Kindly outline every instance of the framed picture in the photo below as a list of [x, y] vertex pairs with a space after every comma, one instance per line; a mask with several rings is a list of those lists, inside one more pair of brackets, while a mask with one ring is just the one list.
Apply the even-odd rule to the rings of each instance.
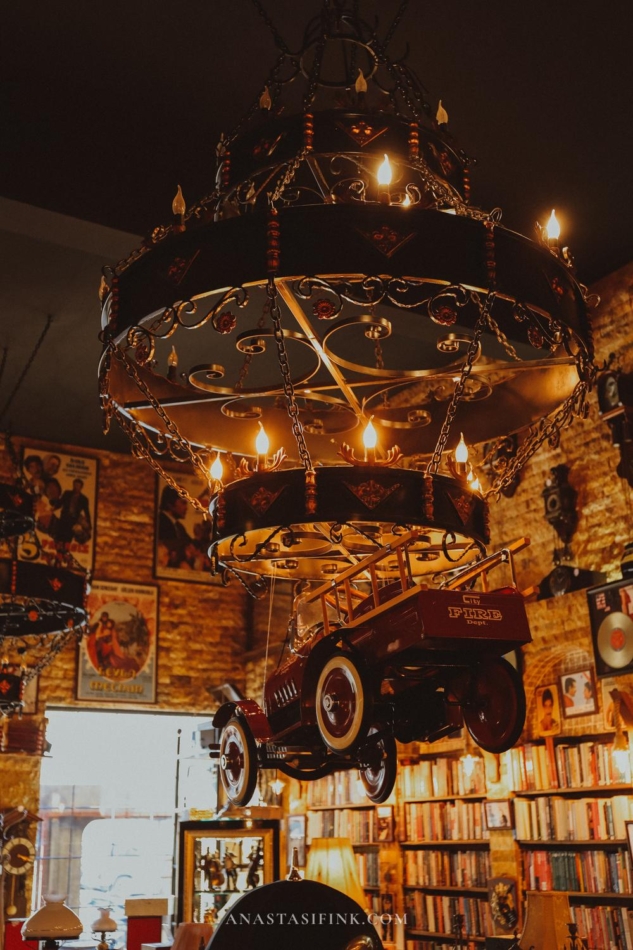
[[93, 581], [88, 598], [88, 630], [79, 646], [78, 664], [77, 699], [126, 703], [152, 703], [156, 701], [156, 654], [158, 627], [158, 588], [154, 585], [142, 585], [119, 582]]
[[536, 688], [536, 726], [535, 731], [538, 736], [545, 737], [559, 734], [562, 727], [558, 689], [555, 683], [547, 686]]
[[503, 830], [513, 828], [513, 824], [511, 806], [511, 801], [509, 800], [490, 800], [485, 802], [485, 810], [486, 822], [488, 830]]
[[392, 805], [384, 805], [376, 807], [377, 819], [377, 841], [394, 842], [394, 810]]
[[514, 933], [519, 921], [517, 897], [517, 881], [510, 877], [497, 877], [489, 880], [488, 885], [489, 904], [495, 935]]
[[596, 688], [592, 669], [588, 668], [576, 672], [562, 674], [559, 678], [562, 700], [563, 716], [568, 717], [583, 715], [590, 715], [596, 713], [598, 708], [597, 703]]
[[94, 563], [98, 463], [96, 459], [62, 452], [45, 451], [25, 445], [22, 449], [22, 471], [28, 487], [35, 496], [34, 514], [37, 534], [44, 552], [55, 552], [59, 545], [63, 545], [84, 569], [92, 571]]
[[292, 865], [293, 855], [293, 851], [296, 847], [298, 854], [298, 860], [297, 867], [301, 868], [305, 868], [306, 860], [306, 846], [305, 842], [306, 830], [306, 815], [289, 815], [287, 818], [287, 854], [286, 863], [288, 870]]
[[598, 677], [622, 675], [633, 671], [633, 583], [631, 577], [590, 589], [587, 593], [596, 672]]
[[[210, 563], [208, 553], [211, 537], [211, 521], [179, 495], [177, 491], [157, 476], [156, 489], [154, 562], [154, 576], [158, 579], [168, 579], [212, 584], [221, 582], [220, 576], [214, 577], [209, 573]], [[178, 481], [193, 497], [198, 499], [207, 508], [209, 501], [208, 485], [194, 475], [179, 473]]]
[[605, 730], [616, 731], [616, 719], [615, 710], [617, 701], [619, 704], [619, 712], [622, 729], [629, 730], [633, 729], [633, 688], [618, 685], [618, 681], [612, 677], [601, 681], [602, 693], [602, 705]]

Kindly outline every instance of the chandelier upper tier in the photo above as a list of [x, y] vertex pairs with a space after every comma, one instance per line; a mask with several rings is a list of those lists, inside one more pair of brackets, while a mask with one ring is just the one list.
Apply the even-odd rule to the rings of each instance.
[[[485, 494], [505, 489], [537, 448], [582, 412], [594, 369], [586, 296], [552, 227], [535, 242], [502, 226], [499, 211], [488, 213], [470, 206], [469, 159], [455, 144], [441, 103], [435, 116], [411, 70], [386, 52], [399, 16], [383, 38], [354, 13], [357, 5], [325, 1], [321, 15], [308, 25], [301, 50], [293, 54], [273, 28], [279, 57], [246, 115], [218, 145], [216, 185], [211, 194], [187, 208], [179, 187], [170, 226], [158, 227], [129, 258], [104, 271], [100, 387], [107, 423], [114, 415], [141, 454], [185, 495], [164, 460], [188, 461], [211, 483], [216, 553], [225, 566], [266, 574], [278, 568], [289, 576], [334, 574], [355, 556], [411, 527], [426, 529], [419, 544], [420, 572], [442, 572], [455, 561], [479, 556], [487, 538]], [[475, 478], [474, 460], [489, 474], [485, 489]], [[470, 463], [456, 458], [457, 443], [471, 447]]]

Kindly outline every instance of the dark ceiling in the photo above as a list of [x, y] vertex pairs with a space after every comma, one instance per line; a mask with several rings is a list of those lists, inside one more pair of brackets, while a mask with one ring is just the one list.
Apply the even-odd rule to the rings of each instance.
[[[0, 192], [6, 197], [141, 235], [168, 217], [176, 184], [180, 182], [188, 202], [210, 191], [218, 135], [231, 128], [264, 81], [275, 54], [274, 43], [250, 0], [186, 0], [180, 4], [163, 0], [64, 0], [60, 4], [26, 0], [3, 6], [2, 113], [1, 125], [3, 170]], [[588, 283], [633, 259], [631, 162], [633, 103], [632, 59], [633, 7], [630, 0], [528, 0], [410, 0], [408, 12], [392, 43], [391, 52], [398, 57], [410, 42], [410, 62], [426, 86], [433, 108], [441, 97], [450, 115], [450, 129], [464, 149], [479, 160], [473, 175], [473, 200], [484, 208], [503, 207], [505, 225], [532, 235], [535, 219], [544, 220], [555, 206], [564, 227], [563, 238], [575, 254], [580, 279]], [[305, 21], [320, 9], [320, 0], [263, 0], [289, 47], [298, 47]], [[368, 20], [377, 12], [385, 28], [398, 6], [397, 0], [360, 0]]]

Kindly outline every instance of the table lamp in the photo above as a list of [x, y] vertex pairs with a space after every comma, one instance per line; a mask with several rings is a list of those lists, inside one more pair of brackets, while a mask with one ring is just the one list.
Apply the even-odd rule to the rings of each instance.
[[313, 838], [310, 846], [305, 874], [306, 879], [323, 883], [340, 891], [348, 896], [364, 909], [366, 905], [366, 898], [359, 879], [357, 864], [350, 840], [346, 838]]
[[91, 924], [91, 928], [94, 934], [100, 934], [101, 939], [95, 950], [109, 950], [109, 945], [106, 939], [106, 934], [115, 932], [118, 928], [118, 924], [114, 919], [110, 917], [110, 908], [99, 908], [99, 918]]
[[44, 896], [44, 905], [26, 920], [22, 928], [22, 935], [25, 940], [44, 940], [43, 950], [57, 950], [58, 942], [70, 939], [77, 939], [83, 931], [83, 925], [79, 917], [69, 908], [64, 903], [65, 897], [57, 895]]
[[566, 945], [569, 934], [567, 925], [572, 921], [568, 898], [565, 893], [529, 891], [526, 896], [526, 917], [524, 930], [519, 940], [520, 950], [528, 950], [532, 947], [536, 947], [540, 950], [558, 950]]

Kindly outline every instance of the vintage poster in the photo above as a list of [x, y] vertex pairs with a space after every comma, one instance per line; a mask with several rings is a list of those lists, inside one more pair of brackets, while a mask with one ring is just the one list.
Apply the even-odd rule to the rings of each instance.
[[[155, 578], [206, 583], [220, 583], [221, 579], [210, 574], [210, 564], [208, 550], [210, 544], [211, 524], [202, 513], [180, 496], [176, 490], [157, 477], [155, 541]], [[194, 475], [178, 473], [178, 483], [188, 491], [191, 497], [198, 499], [206, 508], [209, 503], [208, 485]]]
[[92, 583], [88, 599], [88, 627], [79, 646], [77, 699], [130, 703], [153, 703], [156, 699], [156, 652], [158, 628], [158, 587], [118, 582], [96, 581]]
[[38, 537], [44, 552], [53, 553], [61, 547], [72, 554], [79, 564], [88, 571], [92, 570], [94, 562], [97, 484], [97, 460], [89, 457], [45, 450], [23, 446], [22, 469], [28, 490], [35, 495], [34, 514]]

